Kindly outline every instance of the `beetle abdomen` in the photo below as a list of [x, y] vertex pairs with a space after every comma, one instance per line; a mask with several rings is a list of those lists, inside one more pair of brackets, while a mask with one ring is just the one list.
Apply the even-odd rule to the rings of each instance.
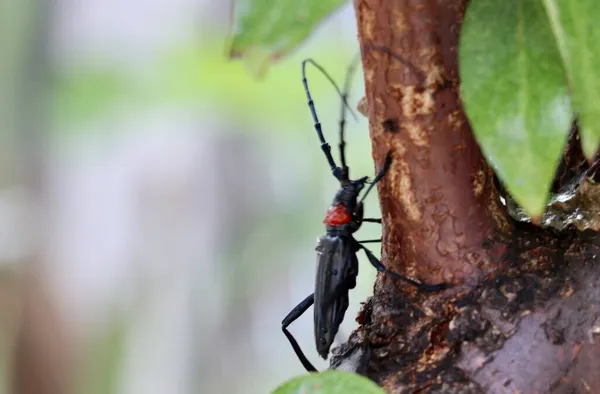
[[351, 248], [352, 243], [345, 238], [340, 236], [325, 235], [319, 239], [317, 247], [317, 270], [314, 297], [314, 310], [315, 338], [317, 351], [325, 359], [342, 322], [349, 302], [348, 297], [348, 291], [355, 286], [358, 269], [358, 263], [355, 253]]

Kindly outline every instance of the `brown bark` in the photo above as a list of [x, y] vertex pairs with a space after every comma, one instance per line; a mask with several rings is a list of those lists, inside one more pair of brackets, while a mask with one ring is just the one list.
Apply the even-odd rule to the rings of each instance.
[[451, 282], [455, 287], [437, 294], [419, 292], [379, 274], [373, 296], [367, 301], [358, 319], [360, 325], [346, 344], [335, 350], [331, 366], [355, 370], [373, 379], [389, 393], [542, 393], [600, 392], [600, 267], [594, 262], [600, 254], [600, 240], [595, 232], [553, 231], [510, 220], [499, 200], [492, 172], [488, 167], [473, 136], [460, 102], [457, 54], [458, 37], [467, 0], [354, 0], [364, 67], [369, 120], [375, 162], [381, 162], [389, 149], [394, 154], [392, 168], [379, 187], [384, 225], [382, 261], [389, 268], [430, 283]]

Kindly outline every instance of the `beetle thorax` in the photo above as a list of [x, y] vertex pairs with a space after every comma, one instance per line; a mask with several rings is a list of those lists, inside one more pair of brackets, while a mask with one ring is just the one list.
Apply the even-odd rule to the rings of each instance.
[[328, 226], [335, 227], [350, 223], [352, 219], [352, 215], [344, 203], [338, 203], [334, 205], [331, 205], [326, 213], [325, 218], [323, 222]]
[[344, 185], [338, 191], [325, 216], [324, 223], [331, 227], [337, 227], [349, 224], [354, 220], [354, 213], [357, 203], [358, 190], [352, 182], [348, 184]]

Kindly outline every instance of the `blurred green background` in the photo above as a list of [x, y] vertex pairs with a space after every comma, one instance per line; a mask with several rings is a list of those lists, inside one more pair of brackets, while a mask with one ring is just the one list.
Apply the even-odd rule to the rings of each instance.
[[[33, 0], [8, 0], [2, 7], [2, 55], [0, 73], [3, 126], [1, 131], [0, 248], [2, 300], [0, 307], [3, 392], [15, 392], [20, 380], [40, 380], [41, 393], [266, 393], [290, 377], [305, 373], [280, 328], [281, 319], [314, 289], [316, 238], [324, 233], [323, 216], [338, 187], [319, 148], [301, 82], [300, 63], [303, 58], [314, 57], [341, 85], [346, 67], [358, 50], [353, 9], [346, 5], [320, 25], [308, 41], [288, 57], [272, 65], [262, 81], [253, 79], [242, 62], [226, 60], [231, 4], [204, 0], [103, 0], [42, 2]], [[324, 130], [336, 153], [340, 98], [322, 75], [311, 68], [308, 79]], [[348, 118], [347, 155], [353, 177], [374, 174], [367, 120], [359, 114], [359, 121]], [[361, 303], [371, 294], [375, 272], [361, 254], [361, 275], [338, 339], [346, 341]], [[320, 370], [328, 367], [313, 348], [312, 309], [290, 327], [311, 360]], [[349, 102], [354, 109], [365, 88], [359, 71]], [[365, 223], [358, 236], [359, 240], [379, 237], [379, 225]], [[379, 216], [375, 192], [366, 201], [366, 217]]]

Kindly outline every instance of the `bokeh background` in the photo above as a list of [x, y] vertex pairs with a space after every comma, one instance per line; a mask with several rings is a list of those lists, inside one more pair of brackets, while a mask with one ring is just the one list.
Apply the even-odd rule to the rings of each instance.
[[[281, 331], [281, 319], [314, 288], [316, 238], [324, 232], [322, 218], [338, 187], [319, 148], [301, 82], [300, 61], [309, 56], [321, 63], [341, 85], [346, 67], [358, 50], [353, 9], [348, 5], [328, 18], [306, 42], [290, 56], [272, 65], [263, 80], [254, 80], [244, 62], [226, 60], [231, 10], [230, 1], [188, 0], [5, 0], [0, 7], [0, 224], [0, 392], [164, 394], [205, 393], [268, 393], [287, 379], [305, 373]], [[309, 81], [327, 138], [336, 152], [340, 98], [332, 87], [315, 69], [309, 69]], [[347, 155], [353, 177], [374, 174], [367, 120], [358, 113], [358, 121], [348, 118]], [[362, 303], [371, 293], [375, 271], [361, 254], [361, 275], [338, 339], [344, 342], [356, 325], [354, 319]], [[311, 309], [290, 328], [317, 368], [327, 367], [314, 350]], [[361, 72], [357, 72], [350, 101], [353, 108], [365, 92]], [[357, 238], [378, 238], [380, 226], [365, 223]], [[366, 216], [378, 217], [376, 191], [367, 199]]]

